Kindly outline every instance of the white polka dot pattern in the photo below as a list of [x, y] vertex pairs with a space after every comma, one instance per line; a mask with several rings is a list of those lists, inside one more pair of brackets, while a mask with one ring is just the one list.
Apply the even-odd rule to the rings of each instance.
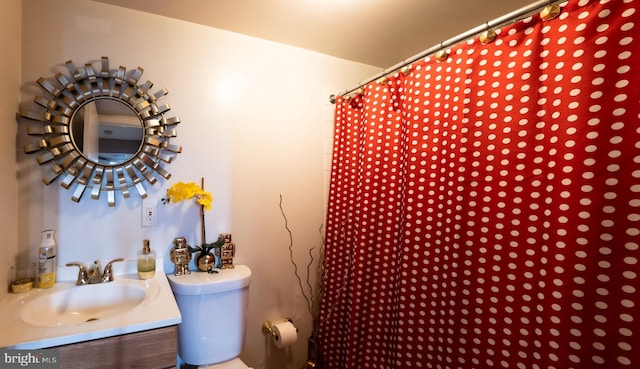
[[638, 273], [640, 222], [640, 28], [638, 0], [582, 0], [566, 3], [559, 18], [544, 23], [536, 16], [498, 31], [497, 41], [485, 46], [475, 39], [452, 49], [450, 58], [441, 63], [430, 57], [413, 64], [409, 75], [396, 74], [385, 84], [369, 83], [361, 96], [338, 99], [332, 175], [327, 224], [326, 267], [319, 336], [326, 369], [401, 368], [640, 368]]

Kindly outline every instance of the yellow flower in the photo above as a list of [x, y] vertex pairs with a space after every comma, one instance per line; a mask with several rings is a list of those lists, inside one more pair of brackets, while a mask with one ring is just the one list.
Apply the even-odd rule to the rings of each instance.
[[198, 204], [202, 206], [207, 210], [211, 210], [211, 205], [213, 201], [213, 197], [211, 193], [204, 190], [194, 182], [177, 182], [168, 189], [167, 192], [168, 202], [175, 203], [185, 200], [191, 199], [195, 199]]

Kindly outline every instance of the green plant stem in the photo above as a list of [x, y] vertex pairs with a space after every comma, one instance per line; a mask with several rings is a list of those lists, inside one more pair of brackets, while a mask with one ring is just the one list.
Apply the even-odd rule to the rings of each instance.
[[[201, 233], [201, 241], [203, 245], [206, 244], [205, 215], [205, 210], [204, 205], [200, 205], [200, 209]], [[204, 192], [204, 177], [201, 177], [201, 187]]]

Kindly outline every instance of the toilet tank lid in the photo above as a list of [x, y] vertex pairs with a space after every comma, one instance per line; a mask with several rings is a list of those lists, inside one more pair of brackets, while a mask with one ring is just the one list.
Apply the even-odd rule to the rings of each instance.
[[189, 275], [176, 276], [172, 274], [167, 275], [170, 284], [173, 292], [177, 294], [190, 295], [197, 295], [209, 293], [216, 293], [239, 289], [243, 288], [249, 285], [251, 280], [251, 270], [245, 265], [235, 265], [234, 269], [223, 269], [211, 274], [205, 272], [193, 271]]

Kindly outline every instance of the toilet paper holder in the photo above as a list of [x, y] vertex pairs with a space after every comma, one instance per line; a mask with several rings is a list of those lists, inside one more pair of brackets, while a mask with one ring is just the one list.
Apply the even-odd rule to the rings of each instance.
[[[274, 339], [278, 340], [277, 335], [277, 333], [272, 329], [273, 323], [270, 321], [265, 321], [262, 326], [262, 332], [265, 334], [271, 335]], [[286, 318], [283, 320], [290, 323], [293, 325], [293, 320], [290, 318]], [[298, 332], [298, 328], [294, 326], [296, 328], [296, 332]]]

